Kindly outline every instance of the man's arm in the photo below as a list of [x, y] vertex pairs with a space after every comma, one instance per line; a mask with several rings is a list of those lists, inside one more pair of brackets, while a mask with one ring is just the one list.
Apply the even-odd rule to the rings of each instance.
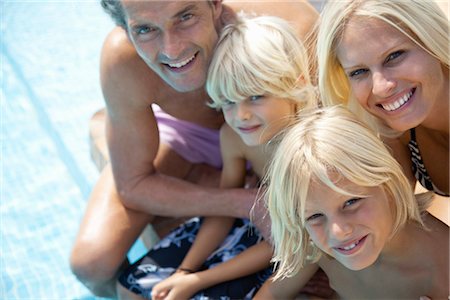
[[[164, 83], [139, 57], [131, 44], [127, 40], [125, 32], [121, 29], [117, 28], [107, 41], [102, 52], [101, 71], [101, 82], [107, 108], [106, 129], [109, 152], [114, 176], [119, 194], [127, 207], [153, 215], [168, 216], [219, 215], [238, 217], [247, 217], [253, 201], [255, 192], [241, 189], [221, 190], [217, 188], [209, 188], [201, 186], [176, 178], [178, 174], [165, 175], [155, 164], [159, 148], [159, 134], [155, 118], [151, 108], [152, 99], [158, 96], [157, 92]], [[184, 170], [179, 170], [181, 175]]]

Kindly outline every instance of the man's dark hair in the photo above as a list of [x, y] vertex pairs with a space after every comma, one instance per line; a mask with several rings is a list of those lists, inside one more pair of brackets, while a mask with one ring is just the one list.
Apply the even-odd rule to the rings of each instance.
[[101, 5], [105, 11], [105, 12], [109, 14], [115, 23], [117, 25], [121, 27], [126, 30], [127, 30], [127, 24], [126, 19], [122, 5], [120, 1], [121, 0], [101, 0]]

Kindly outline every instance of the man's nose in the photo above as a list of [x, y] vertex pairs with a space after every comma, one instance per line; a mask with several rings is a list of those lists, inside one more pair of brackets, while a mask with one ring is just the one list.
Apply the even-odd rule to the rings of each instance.
[[163, 57], [170, 61], [175, 61], [180, 58], [180, 54], [181, 54], [183, 50], [182, 47], [182, 43], [181, 39], [177, 37], [175, 33], [166, 32], [163, 36], [162, 42], [161, 53]]

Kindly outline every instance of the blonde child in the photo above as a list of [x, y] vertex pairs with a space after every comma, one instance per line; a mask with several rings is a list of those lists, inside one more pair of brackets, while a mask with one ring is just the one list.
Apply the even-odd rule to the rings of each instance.
[[299, 117], [300, 122], [292, 126], [284, 137], [275, 153], [267, 174], [267, 202], [272, 224], [272, 233], [275, 249], [274, 260], [279, 267], [273, 279], [268, 280], [254, 299], [293, 299], [317, 268], [322, 268], [329, 277], [331, 287], [336, 291], [336, 297], [352, 299], [417, 299], [425, 295], [433, 299], [447, 299], [449, 290], [449, 227], [425, 211], [430, 198], [428, 193], [416, 199], [400, 166], [377, 136], [351, 112], [342, 106], [333, 106], [302, 113]]
[[[274, 147], [269, 141], [293, 121], [298, 110], [304, 107], [315, 106], [315, 91], [310, 82], [307, 56], [306, 51], [294, 31], [285, 20], [274, 17], [253, 17], [241, 16], [237, 23], [224, 28], [218, 43], [209, 69], [207, 81], [207, 91], [213, 101], [212, 106], [222, 110], [226, 121], [220, 132], [223, 166], [221, 178], [221, 188], [244, 187], [247, 170], [249, 165], [259, 177], [264, 175], [266, 163], [270, 160]], [[251, 298], [259, 287], [271, 274], [270, 260], [272, 255], [272, 247], [262, 240], [249, 221], [223, 217], [207, 217], [202, 220], [201, 227], [190, 230], [188, 235], [180, 232], [179, 237], [188, 236], [189, 240], [181, 238], [178, 242], [190, 245], [181, 255], [185, 258], [179, 263], [156, 264], [138, 262], [127, 274], [136, 274], [145, 269], [149, 270], [148, 276], [132, 277], [122, 277], [121, 283], [126, 281], [133, 282], [128, 289], [135, 294], [125, 291], [123, 287], [118, 287], [122, 297], [137, 298], [136, 294], [157, 299], [188, 299], [192, 298], [235, 299]], [[158, 268], [162, 271], [176, 270], [173, 274], [161, 281], [166, 275], [162, 274], [157, 279]], [[151, 259], [154, 252], [150, 251], [147, 257]], [[244, 241], [250, 236], [252, 241]], [[152, 283], [148, 280], [157, 278]]]

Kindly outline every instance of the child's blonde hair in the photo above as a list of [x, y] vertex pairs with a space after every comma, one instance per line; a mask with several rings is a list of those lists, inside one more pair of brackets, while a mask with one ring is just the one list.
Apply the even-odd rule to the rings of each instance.
[[301, 107], [315, 106], [316, 95], [310, 79], [308, 58], [306, 50], [293, 29], [286, 21], [278, 17], [264, 16], [255, 17], [240, 15], [236, 23], [228, 25], [223, 29], [217, 45], [209, 68], [206, 86], [207, 91], [212, 100], [211, 107], [220, 108], [226, 104], [239, 102], [249, 97], [269, 94], [277, 97], [284, 98], [299, 102]]
[[449, 69], [449, 21], [437, 4], [432, 0], [346, 0], [330, 1], [325, 5], [321, 17], [321, 21], [316, 25], [317, 35], [317, 50], [319, 91], [324, 105], [344, 104], [349, 106], [351, 110], [360, 115], [375, 129], [385, 136], [394, 136], [398, 135], [380, 120], [366, 112], [352, 96], [349, 81], [337, 57], [336, 50], [342, 38], [347, 25], [351, 19], [358, 17], [364, 20], [380, 20], [395, 28], [404, 34], [416, 44], [441, 62], [443, 68]]
[[292, 126], [283, 137], [270, 165], [265, 181], [268, 186], [265, 194], [272, 225], [272, 236], [275, 249], [274, 260], [279, 266], [275, 279], [293, 276], [308, 262], [318, 261], [320, 250], [311, 245], [309, 236], [305, 228], [305, 204], [311, 182], [318, 182], [341, 194], [356, 196], [338, 187], [330, 177], [336, 174], [359, 186], [370, 187], [382, 187], [392, 204], [394, 224], [392, 231], [392, 236], [409, 220], [413, 220], [423, 225], [420, 213], [427, 206], [429, 197], [423, 197], [423, 207], [419, 208], [411, 187], [400, 166], [381, 141], [365, 123], [357, 119], [355, 115], [342, 106], [335, 106], [309, 111], [301, 111], [298, 117], [300, 121]]

